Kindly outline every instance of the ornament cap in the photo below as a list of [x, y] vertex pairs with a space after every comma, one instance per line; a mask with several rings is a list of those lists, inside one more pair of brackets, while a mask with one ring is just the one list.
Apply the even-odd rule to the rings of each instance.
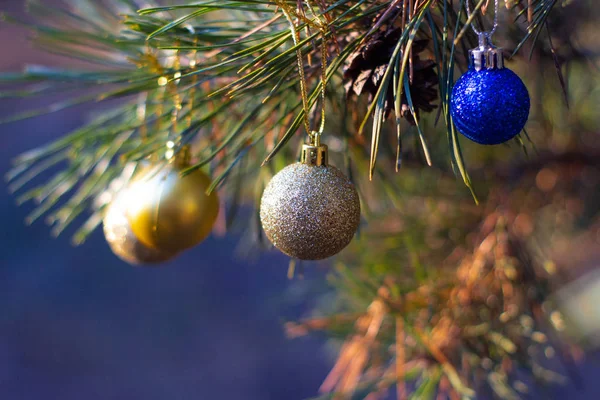
[[306, 164], [312, 166], [328, 166], [328, 148], [326, 145], [322, 145], [320, 140], [321, 132], [313, 131], [309, 133], [310, 140], [310, 144], [304, 144], [302, 148], [301, 159], [301, 163]]
[[170, 155], [168, 150], [167, 153], [167, 159], [172, 163], [178, 168], [183, 169], [189, 167], [191, 163], [191, 147], [188, 145], [183, 145], [179, 150], [175, 150], [170, 147]]
[[491, 42], [490, 34], [487, 32], [481, 32], [479, 35], [479, 47], [469, 50], [470, 60], [470, 64], [476, 71], [480, 71], [484, 69], [500, 69], [504, 68], [504, 59], [502, 49], [494, 46]]
[[313, 166], [328, 166], [328, 148], [326, 145], [322, 145], [304, 144], [302, 148], [301, 161], [302, 163]]

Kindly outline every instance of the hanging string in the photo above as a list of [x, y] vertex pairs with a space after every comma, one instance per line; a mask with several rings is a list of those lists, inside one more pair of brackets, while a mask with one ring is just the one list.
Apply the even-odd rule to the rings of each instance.
[[[182, 99], [177, 87], [180, 81], [181, 75], [181, 63], [179, 50], [175, 50], [173, 57], [172, 68], [175, 72], [171, 81], [168, 76], [165, 75], [166, 72], [162, 66], [158, 63], [157, 68], [162, 75], [158, 81], [158, 86], [163, 87], [162, 98], [163, 100], [159, 106], [157, 123], [158, 121], [159, 123], [162, 112], [162, 106], [167, 94], [172, 98], [173, 107], [170, 114], [170, 126], [167, 135], [167, 146], [166, 159], [170, 160], [177, 154], [176, 147], [177, 141], [176, 136], [178, 132], [179, 113], [182, 109]], [[175, 42], [176, 47], [178, 47], [180, 42]]]
[[145, 59], [154, 74], [155, 72], [159, 77], [157, 83], [159, 87], [157, 93], [156, 106], [153, 113], [157, 116], [153, 127], [155, 131], [160, 131], [162, 122], [161, 116], [163, 112], [164, 102], [166, 95], [166, 86], [168, 82], [168, 78], [164, 74], [165, 72], [149, 42], [146, 47]]
[[141, 124], [139, 128], [140, 137], [143, 144], [146, 143], [148, 131], [146, 115], [147, 113], [148, 93], [144, 92], [144, 93], [140, 94], [136, 111], [136, 115]]
[[[181, 97], [177, 88], [178, 83], [179, 85], [179, 79], [181, 76], [181, 62], [180, 57], [179, 50], [176, 50], [174, 57], [174, 63], [173, 67], [175, 71], [174, 78], [169, 88], [173, 97], [173, 109], [171, 117], [172, 130], [171, 134], [176, 133], [177, 129], [177, 124], [180, 110], [182, 109], [182, 104]], [[176, 46], [180, 46], [178, 42], [176, 42]]]
[[[301, 95], [304, 113], [304, 123], [306, 131], [310, 133], [311, 132], [309, 119], [308, 114], [308, 104], [306, 83], [305, 76], [302, 53], [301, 49], [298, 47], [296, 51], [297, 55], [298, 71], [299, 69]], [[290, 28], [295, 47], [297, 47], [300, 40], [300, 36], [293, 21], [291, 16], [288, 11], [282, 7], [282, 10], [287, 19], [290, 24]]]
[[[471, 24], [471, 27], [475, 33], [479, 36], [485, 36], [489, 39], [494, 34], [498, 26], [499, 1], [500, 0], [495, 0], [494, 13], [494, 17], [493, 26], [491, 31], [483, 31], [485, 30], [479, 31], [475, 26], [475, 24]], [[470, 0], [466, 0], [466, 9], [468, 18], [471, 18], [472, 14], [470, 8]]]
[[[187, 128], [191, 127], [193, 120], [193, 111], [195, 104], [195, 98], [198, 82], [198, 74], [196, 73], [192, 76], [191, 88], [189, 91], [189, 108], [187, 118]], [[189, 56], [189, 63], [188, 67], [191, 69], [196, 69], [197, 65], [197, 55], [198, 37], [194, 35], [193, 45], [194, 49]], [[193, 35], [195, 33], [194, 28], [190, 26], [189, 28]]]
[[304, 126], [313, 144], [319, 144], [321, 135], [324, 131], [325, 123], [326, 81], [327, 83], [327, 62], [328, 52], [326, 39], [327, 25], [314, 12], [309, 3], [309, 7], [317, 23], [305, 21], [310, 25], [314, 26], [321, 31], [321, 76], [320, 80], [321, 98], [321, 118], [319, 130], [315, 131], [311, 129], [310, 118], [310, 110], [308, 96], [308, 85], [306, 80], [302, 50], [299, 44], [301, 40], [299, 32], [291, 15], [297, 15], [289, 5], [281, 1], [276, 1], [284, 14], [290, 25], [290, 29], [296, 50], [298, 68], [300, 79], [300, 84], [301, 94], [304, 116]]
[[321, 19], [319, 15], [315, 13], [314, 8], [310, 5], [310, 1], [306, 0], [312, 15], [318, 22], [318, 26], [320, 30], [321, 36], [321, 83], [320, 81], [321, 89], [321, 100], [322, 104], [321, 111], [321, 122], [320, 127], [318, 132], [320, 136], [324, 132], [325, 122], [325, 109], [326, 93], [327, 71], [327, 63], [328, 53], [326, 37], [327, 33], [327, 22]]

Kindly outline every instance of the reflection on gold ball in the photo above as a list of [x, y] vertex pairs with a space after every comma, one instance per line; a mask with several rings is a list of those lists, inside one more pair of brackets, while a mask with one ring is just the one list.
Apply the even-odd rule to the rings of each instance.
[[167, 252], [178, 252], [192, 247], [198, 244], [207, 237], [210, 233], [219, 211], [219, 203], [216, 191], [206, 196], [206, 191], [211, 183], [210, 179], [204, 172], [197, 170], [183, 177], [179, 175], [184, 167], [176, 163], [165, 166], [156, 166], [145, 171], [130, 186], [131, 194], [129, 203], [127, 207], [127, 217], [134, 233], [139, 240], [147, 246]]
[[263, 228], [270, 241], [280, 250], [289, 256], [304, 260], [320, 260], [335, 255], [349, 244], [358, 228], [360, 221], [360, 201], [355, 186], [334, 166], [313, 166], [302, 163], [295, 163], [285, 168], [273, 177], [263, 193], [260, 209], [260, 215]]
[[103, 227], [105, 238], [114, 254], [127, 263], [135, 265], [146, 264], [153, 264], [163, 262], [175, 257], [176, 253], [165, 252], [148, 247], [141, 243], [134, 234], [125, 214], [125, 207], [127, 204], [127, 199], [128, 191], [125, 189], [109, 204], [103, 222]]

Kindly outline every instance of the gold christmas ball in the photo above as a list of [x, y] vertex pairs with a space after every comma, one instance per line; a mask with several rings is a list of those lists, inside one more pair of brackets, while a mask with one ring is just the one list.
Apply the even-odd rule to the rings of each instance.
[[165, 252], [152, 248], [146, 246], [140, 242], [133, 232], [126, 216], [127, 196], [129, 192], [125, 188], [108, 206], [103, 222], [103, 227], [105, 238], [114, 254], [127, 263], [135, 265], [160, 263], [176, 257], [176, 253]]
[[219, 202], [216, 191], [207, 196], [206, 192], [212, 180], [203, 172], [199, 169], [182, 177], [180, 172], [188, 166], [176, 161], [166, 166], [155, 166], [143, 171], [140, 177], [133, 182], [130, 187], [131, 194], [127, 208], [127, 218], [136, 237], [146, 246], [169, 253], [178, 252], [193, 247], [205, 239], [210, 233], [218, 214], [219, 208]]
[[273, 245], [287, 255], [303, 260], [318, 260], [330, 257], [338, 253], [349, 244], [358, 228], [360, 221], [360, 202], [356, 188], [341, 171], [330, 165], [311, 165], [304, 162], [298, 162], [285, 168], [275, 175], [266, 188], [263, 194], [260, 207], [260, 217], [264, 231]]

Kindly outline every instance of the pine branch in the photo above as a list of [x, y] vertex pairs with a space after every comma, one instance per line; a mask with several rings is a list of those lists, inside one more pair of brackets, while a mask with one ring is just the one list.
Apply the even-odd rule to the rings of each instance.
[[[34, 32], [33, 43], [46, 50], [85, 61], [84, 70], [29, 68], [21, 74], [5, 74], [0, 79], [8, 85], [30, 85], [29, 89], [2, 92], [2, 96], [47, 95], [58, 92], [72, 93], [72, 98], [43, 109], [29, 111], [12, 117], [11, 121], [57, 111], [80, 104], [118, 101], [115, 111], [99, 116], [88, 125], [57, 141], [16, 160], [16, 168], [8, 177], [18, 180], [12, 190], [23, 188], [47, 166], [59, 164], [64, 168], [55, 179], [64, 184], [59, 196], [43, 195], [56, 187], [57, 182], [41, 184], [27, 191], [21, 200], [36, 198], [40, 203], [31, 220], [43, 215], [64, 198], [74, 198], [89, 206], [103, 188], [97, 182], [108, 182], [125, 163], [160, 156], [167, 141], [173, 141], [176, 147], [194, 143], [197, 161], [191, 170], [210, 166], [218, 176], [212, 188], [222, 185], [242, 156], [249, 158], [249, 171], [255, 171], [262, 161], [269, 162], [291, 143], [293, 147], [302, 141], [301, 122], [304, 116], [298, 93], [298, 76], [294, 69], [297, 49], [313, 62], [305, 68], [310, 85], [309, 106], [313, 109], [319, 97], [318, 73], [319, 45], [324, 39], [332, 46], [327, 74], [330, 105], [339, 109], [357, 108], [359, 104], [342, 100], [342, 68], [380, 32], [398, 27], [402, 32], [388, 60], [381, 67], [382, 75], [358, 133], [374, 113], [369, 172], [370, 177], [377, 175], [376, 159], [382, 156], [380, 148], [389, 102], [393, 103], [399, 141], [400, 116], [410, 116], [415, 125], [427, 164], [433, 163], [429, 142], [437, 143], [423, 127], [415, 97], [421, 96], [412, 85], [412, 48], [416, 39], [425, 38], [435, 58], [440, 104], [448, 130], [448, 150], [455, 169], [460, 172], [467, 186], [472, 187], [449, 114], [448, 100], [455, 74], [455, 62], [463, 69], [465, 64], [464, 44], [472, 42], [472, 36], [457, 37], [471, 25], [463, 13], [464, 1], [454, 7], [450, 1], [414, 1], [414, 10], [407, 10], [407, 2], [374, 0], [322, 2], [310, 12], [296, 13], [299, 31], [306, 33], [297, 46], [293, 45], [286, 21], [272, 1], [202, 1], [191, 4], [177, 4], [138, 10], [135, 2], [121, 1], [94, 2], [85, 0], [70, 3], [70, 8], [55, 8], [32, 0], [28, 10], [38, 23], [26, 26]], [[545, 22], [554, 2], [540, 0], [535, 2], [534, 20], [524, 41]], [[66, 204], [50, 219], [57, 222], [56, 232], [62, 232], [80, 210]], [[311, 18], [312, 13], [327, 23], [326, 36], [322, 38]], [[145, 101], [143, 118], [137, 118], [139, 101]], [[77, 191], [90, 186], [94, 188], [85, 195]], [[85, 154], [89, 161], [83, 165], [78, 154]], [[172, 117], [179, 107], [178, 121], [173, 124]], [[353, 134], [352, 130], [343, 130], [342, 138]], [[22, 22], [6, 16], [5, 20], [18, 24]], [[288, 0], [291, 9], [295, 9], [297, 1]], [[64, 157], [69, 152], [78, 156], [74, 158]], [[37, 172], [23, 175], [29, 169]]]

